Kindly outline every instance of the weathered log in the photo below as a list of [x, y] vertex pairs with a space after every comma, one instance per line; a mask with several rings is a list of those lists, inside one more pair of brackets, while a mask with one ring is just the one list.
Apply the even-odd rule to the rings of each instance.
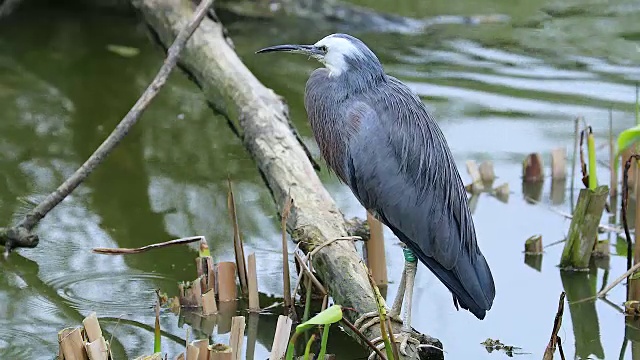
[[[180, 65], [201, 88], [211, 104], [224, 114], [238, 127], [244, 144], [256, 162], [279, 208], [290, 195], [293, 204], [286, 228], [294, 240], [303, 244], [303, 250], [307, 252], [328, 241], [348, 235], [345, 218], [319, 179], [305, 151], [296, 138], [288, 120], [288, 109], [284, 102], [270, 89], [264, 86], [244, 65], [223, 36], [223, 26], [211, 18], [204, 20], [187, 44], [181, 56]], [[336, 241], [319, 249], [312, 259], [315, 270], [337, 304], [355, 309], [346, 313], [349, 320], [354, 321], [363, 314], [376, 311], [376, 303], [360, 258], [353, 243], [346, 241]], [[188, 0], [132, 0], [133, 4], [139, 9], [158, 41], [165, 47], [193, 13], [193, 5]], [[418, 349], [412, 345], [408, 347], [409, 357], [402, 358], [443, 359], [441, 343], [436, 339], [414, 332], [414, 336], [424, 344], [432, 345]], [[371, 340], [380, 335], [379, 326], [365, 328], [364, 335]], [[399, 333], [401, 324], [393, 323], [394, 332]], [[350, 335], [359, 340], [349, 329]]]

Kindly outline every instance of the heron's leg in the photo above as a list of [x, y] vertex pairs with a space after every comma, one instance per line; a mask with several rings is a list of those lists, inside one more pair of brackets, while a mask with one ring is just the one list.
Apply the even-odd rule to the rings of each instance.
[[392, 306], [389, 312], [389, 316], [396, 317], [400, 315], [403, 301], [405, 292], [406, 282], [407, 263], [405, 262], [398, 289], [398, 292], [395, 298]]
[[403, 249], [405, 260], [405, 293], [403, 309], [404, 308], [403, 324], [401, 330], [401, 343], [400, 350], [403, 355], [406, 355], [406, 346], [409, 341], [414, 340], [411, 336], [412, 333], [411, 320], [412, 303], [413, 291], [417, 269], [417, 260], [414, 253], [409, 248]]

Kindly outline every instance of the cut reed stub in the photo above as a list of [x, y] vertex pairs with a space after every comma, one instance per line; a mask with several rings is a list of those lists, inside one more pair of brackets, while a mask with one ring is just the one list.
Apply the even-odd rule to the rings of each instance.
[[553, 180], [562, 180], [566, 179], [567, 173], [566, 168], [567, 170], [567, 163], [566, 165], [567, 160], [566, 149], [563, 147], [559, 148], [551, 150], [551, 175]]
[[248, 276], [249, 300], [249, 311], [254, 312], [258, 312], [260, 311], [258, 287], [256, 258], [255, 253], [251, 253], [248, 257]]
[[181, 307], [202, 307], [202, 302], [201, 298], [202, 294], [201, 287], [201, 276], [192, 282], [182, 283], [179, 284], [179, 301]]
[[598, 240], [596, 243], [592, 253], [592, 257], [603, 258], [609, 257], [610, 255], [610, 250], [609, 241], [607, 240]]
[[196, 263], [197, 273], [198, 277], [202, 277], [201, 286], [201, 290], [203, 293], [206, 292], [214, 286], [215, 282], [215, 276], [213, 270], [213, 260], [211, 256], [205, 256], [201, 257], [196, 257]]
[[245, 324], [245, 320], [244, 316], [234, 316], [232, 319], [231, 332], [229, 340], [229, 346], [231, 350], [232, 355], [231, 360], [241, 360], [241, 357], [244, 339]]
[[133, 359], [136, 360], [162, 360], [164, 359], [162, 355], [162, 353], [158, 352], [151, 355], [144, 355]]
[[588, 268], [595, 243], [597, 239], [599, 223], [603, 213], [605, 204], [609, 190], [607, 186], [598, 186], [595, 190], [585, 189], [581, 189], [571, 222], [568, 235], [565, 244], [561, 258], [560, 267], [564, 269], [581, 269]]
[[218, 311], [216, 301], [215, 290], [211, 289], [202, 295], [202, 309], [203, 315], [207, 316], [209, 315], [216, 314]]
[[481, 163], [479, 167], [480, 178], [485, 185], [491, 185], [495, 179], [495, 174], [493, 165], [493, 161], [487, 160]]
[[[193, 343], [188, 344], [186, 348], [186, 360], [199, 360], [199, 357], [200, 347], [192, 342]], [[201, 341], [203, 340], [199, 340], [197, 341]], [[208, 340], [207, 343], [208, 345]]]
[[65, 359], [84, 360], [88, 360], [88, 356], [84, 347], [84, 342], [81, 333], [81, 327], [76, 327], [74, 328], [66, 328], [62, 330], [58, 333], [58, 338], [61, 350], [61, 354], [62, 353]]
[[236, 266], [235, 262], [221, 262], [217, 264], [218, 280], [218, 291], [219, 289], [218, 297], [220, 302], [227, 302], [232, 301], [237, 299], [236, 272]]
[[198, 339], [200, 340], [195, 340], [191, 342], [191, 344], [199, 349], [198, 354], [197, 360], [208, 360], [209, 356], [208, 357], [209, 353], [208, 349], [209, 345], [209, 340], [207, 339]]
[[528, 238], [525, 242], [525, 249], [524, 253], [528, 255], [542, 255], [543, 253], [543, 249], [542, 236], [540, 235], [535, 235]]
[[224, 344], [218, 343], [209, 346], [208, 348], [209, 360], [234, 360], [234, 353], [233, 349], [229, 346]]
[[247, 276], [247, 271], [245, 261], [244, 249], [238, 221], [235, 198], [230, 178], [228, 180], [228, 205], [229, 213], [233, 226], [233, 240], [237, 274], [242, 293], [246, 295], [248, 293]]
[[502, 201], [504, 203], [508, 203], [510, 191], [508, 183], [505, 183], [493, 189], [494, 194], [498, 200]]
[[292, 325], [292, 320], [288, 317], [283, 315], [279, 315], [278, 319], [272, 346], [270, 355], [268, 360], [279, 360], [285, 357], [286, 352]]
[[371, 272], [377, 286], [386, 286], [388, 283], [387, 269], [383, 229], [382, 223], [367, 211], [367, 221], [370, 231], [370, 239], [365, 243], [366, 253], [366, 259], [367, 265]]
[[543, 161], [541, 155], [538, 153], [532, 153], [527, 156], [523, 162], [523, 182], [540, 182], [544, 180], [544, 174]]
[[91, 312], [83, 321], [84, 330], [88, 341], [84, 346], [90, 360], [108, 360], [110, 356], [110, 352], [106, 341], [104, 338], [98, 321], [96, 312]]
[[466, 165], [467, 171], [471, 178], [471, 184], [467, 186], [467, 191], [473, 194], [477, 194], [483, 191], [484, 187], [478, 166], [474, 160], [467, 160]]

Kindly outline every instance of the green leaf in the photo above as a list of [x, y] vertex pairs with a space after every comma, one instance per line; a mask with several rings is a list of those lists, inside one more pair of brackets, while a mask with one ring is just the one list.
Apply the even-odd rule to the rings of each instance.
[[321, 312], [304, 323], [300, 324], [296, 327], [296, 332], [303, 332], [315, 325], [326, 325], [335, 323], [341, 320], [343, 316], [342, 309], [341, 305], [334, 305]]
[[[633, 127], [625, 130], [620, 133], [617, 139], [617, 147], [614, 168], [618, 168], [618, 164], [619, 158], [623, 151], [632, 146], [636, 142], [640, 141], [640, 125]], [[626, 161], [626, 159], [623, 160]]]
[[618, 237], [615, 245], [616, 255], [621, 256], [626, 258], [627, 254], [627, 243], [625, 238], [623, 237]]

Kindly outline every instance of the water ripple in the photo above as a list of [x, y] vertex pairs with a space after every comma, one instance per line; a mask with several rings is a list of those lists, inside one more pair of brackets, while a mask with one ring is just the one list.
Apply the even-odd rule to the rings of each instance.
[[131, 313], [148, 310], [153, 306], [155, 297], [154, 289], [159, 287], [165, 289], [175, 286], [174, 282], [155, 274], [133, 273], [112, 273], [108, 272], [98, 273], [79, 273], [63, 276], [49, 280], [48, 284], [54, 288], [61, 297], [69, 303], [71, 307], [84, 311], [95, 311], [104, 316], [120, 314], [124, 312]]

